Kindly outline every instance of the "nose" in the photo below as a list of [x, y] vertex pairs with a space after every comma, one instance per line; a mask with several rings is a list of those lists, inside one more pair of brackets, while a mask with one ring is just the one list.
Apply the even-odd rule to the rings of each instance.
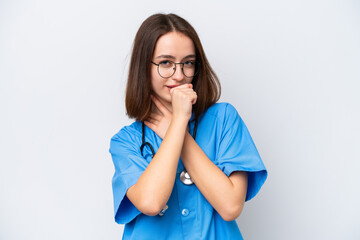
[[175, 72], [172, 77], [173, 80], [178, 81], [182, 81], [185, 77], [183, 73], [182, 66], [182, 64], [176, 64], [175, 67]]

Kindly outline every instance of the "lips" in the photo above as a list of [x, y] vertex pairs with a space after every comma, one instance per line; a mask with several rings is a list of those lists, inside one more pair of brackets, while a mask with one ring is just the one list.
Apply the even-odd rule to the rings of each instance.
[[167, 85], [169, 86], [166, 86], [170, 91], [172, 88], [180, 86], [181, 85]]

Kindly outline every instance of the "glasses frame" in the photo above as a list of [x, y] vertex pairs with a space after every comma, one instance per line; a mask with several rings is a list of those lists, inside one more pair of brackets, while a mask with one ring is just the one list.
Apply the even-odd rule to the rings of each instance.
[[198, 61], [195, 61], [195, 68], [194, 75], [192, 76], [187, 76], [184, 72], [184, 66], [185, 62], [183, 63], [177, 63], [170, 60], [165, 60], [173, 63], [175, 64], [175, 65], [174, 69], [173, 74], [168, 77], [163, 77], [160, 73], [159, 66], [160, 68], [160, 63], [158, 64], [152, 61], [150, 62], [153, 64], [157, 66], [157, 71], [160, 77], [165, 78], [165, 79], [168, 78], [172, 77], [175, 73], [177, 69], [176, 66], [177, 64], [181, 65], [181, 70], [184, 76], [188, 78], [191, 78], [196, 76], [198, 72], [199, 65]]

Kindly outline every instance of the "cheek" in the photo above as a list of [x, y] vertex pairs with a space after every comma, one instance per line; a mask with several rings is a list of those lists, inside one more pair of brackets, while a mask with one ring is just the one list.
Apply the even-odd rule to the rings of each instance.
[[153, 74], [151, 81], [151, 84], [152, 90], [156, 92], [156, 91], [160, 90], [163, 86], [163, 82], [161, 78], [160, 80], [158, 76], [154, 76]]
[[155, 90], [157, 85], [157, 81], [156, 77], [155, 73], [156, 75], [156, 71], [152, 71], [151, 74], [151, 84], [152, 90]]

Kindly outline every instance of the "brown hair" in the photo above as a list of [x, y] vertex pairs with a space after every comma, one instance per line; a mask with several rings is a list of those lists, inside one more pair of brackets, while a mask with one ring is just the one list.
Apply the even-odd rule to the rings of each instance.
[[205, 110], [218, 101], [220, 97], [221, 88], [220, 83], [215, 73], [211, 67], [206, 57], [199, 38], [193, 27], [184, 19], [174, 14], [154, 14], [145, 20], [140, 27], [135, 38], [130, 63], [125, 102], [126, 106], [127, 114], [130, 118], [134, 118], [138, 121], [143, 121], [149, 116], [151, 109], [151, 75], [150, 66], [157, 40], [163, 35], [170, 32], [179, 32], [189, 37], [193, 41], [195, 48], [196, 59], [198, 63], [198, 74], [192, 79], [193, 88], [198, 96], [196, 104], [193, 105], [193, 112], [196, 118], [200, 116]]

